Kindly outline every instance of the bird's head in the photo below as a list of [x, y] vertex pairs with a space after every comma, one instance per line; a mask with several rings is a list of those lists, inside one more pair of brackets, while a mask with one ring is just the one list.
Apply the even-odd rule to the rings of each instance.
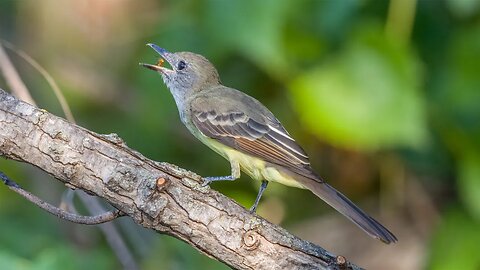
[[[160, 73], [166, 85], [174, 95], [179, 94], [183, 95], [203, 90], [220, 83], [218, 73], [214, 66], [203, 56], [189, 52], [177, 52], [175, 53], [169, 52], [152, 43], [146, 45], [154, 49], [161, 57], [157, 64], [150, 64], [140, 63], [140, 65]], [[166, 61], [170, 67], [163, 66]]]

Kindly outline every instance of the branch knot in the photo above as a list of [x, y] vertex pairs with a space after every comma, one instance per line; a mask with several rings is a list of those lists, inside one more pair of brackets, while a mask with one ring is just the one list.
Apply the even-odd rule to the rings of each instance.
[[260, 244], [260, 241], [259, 236], [257, 232], [253, 230], [250, 230], [246, 232], [243, 237], [243, 242], [245, 245], [245, 249], [251, 251], [257, 249]]

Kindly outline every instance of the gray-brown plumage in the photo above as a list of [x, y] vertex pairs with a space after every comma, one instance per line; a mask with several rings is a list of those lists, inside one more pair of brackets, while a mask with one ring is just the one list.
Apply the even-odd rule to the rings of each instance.
[[[235, 89], [219, 86], [219, 87], [204, 91], [191, 100], [191, 107], [193, 123], [203, 134], [239, 151], [261, 158], [266, 161], [285, 167], [303, 176], [311, 178], [317, 178], [310, 166], [307, 154], [290, 136], [278, 120], [274, 117], [272, 113], [259, 102], [251, 97]], [[248, 104], [256, 104], [254, 111]], [[225, 96], [217, 95], [217, 93], [229, 93]], [[205, 111], [201, 108], [209, 108], [209, 111]]]
[[240, 169], [248, 174], [254, 179], [262, 181], [262, 185], [252, 210], [255, 210], [259, 200], [269, 181], [278, 182], [290, 186], [309, 189], [335, 209], [344, 215], [373, 237], [386, 243], [397, 242], [396, 237], [382, 225], [365, 213], [342, 194], [326, 183], [312, 170], [307, 154], [295, 141], [270, 111], [258, 101], [242, 92], [221, 85], [217, 71], [210, 62], [202, 56], [188, 52], [170, 53], [153, 44], [148, 44], [154, 49], [171, 65], [172, 70], [160, 65], [141, 64], [146, 67], [158, 71], [169, 88], [176, 102], [182, 121], [192, 133], [196, 137], [215, 151], [229, 160], [232, 168], [232, 175], [224, 177], [212, 177], [204, 178], [206, 184], [220, 180], [236, 180], [240, 175]]

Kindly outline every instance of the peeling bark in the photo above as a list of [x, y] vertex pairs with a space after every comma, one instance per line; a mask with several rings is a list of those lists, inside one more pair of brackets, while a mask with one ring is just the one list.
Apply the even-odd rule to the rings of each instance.
[[137, 224], [183, 240], [203, 253], [220, 261], [235, 269], [361, 269], [340, 256], [336, 256], [316, 245], [298, 238], [282, 228], [254, 215], [230, 199], [208, 187], [200, 187], [201, 177], [195, 174], [167, 163], [153, 161], [130, 149], [116, 134], [101, 135], [83, 128], [19, 100], [0, 89], [0, 155], [5, 157], [37, 166], [72, 188], [77, 188], [104, 199], [116, 208], [132, 218]]

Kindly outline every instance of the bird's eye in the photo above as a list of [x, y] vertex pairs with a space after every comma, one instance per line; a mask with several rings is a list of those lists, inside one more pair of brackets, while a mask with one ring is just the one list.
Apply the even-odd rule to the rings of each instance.
[[177, 66], [178, 71], [179, 70], [183, 70], [186, 66], [186, 63], [182, 60], [180, 61], [179, 62]]

